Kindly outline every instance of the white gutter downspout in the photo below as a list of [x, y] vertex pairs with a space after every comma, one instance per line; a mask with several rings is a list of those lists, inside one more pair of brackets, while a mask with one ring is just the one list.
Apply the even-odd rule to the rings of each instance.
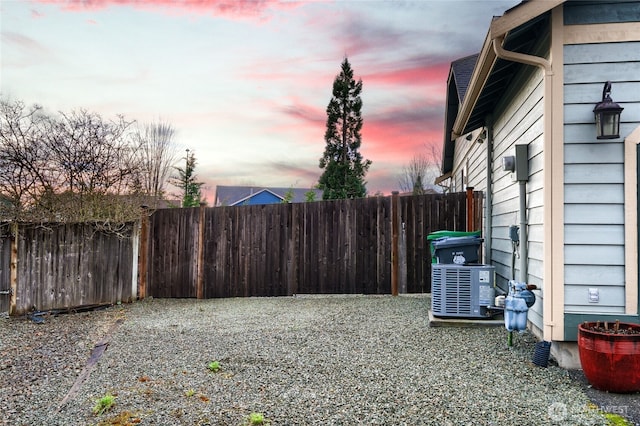
[[[544, 100], [547, 105], [552, 105], [552, 83], [553, 73], [551, 61], [539, 56], [529, 55], [517, 52], [508, 51], [503, 48], [504, 34], [492, 39], [493, 49], [497, 57], [506, 60], [539, 67], [544, 71]], [[520, 275], [523, 282], [527, 282], [528, 270], [528, 240], [526, 214], [526, 182], [520, 182]], [[545, 280], [544, 286], [548, 291], [543, 290], [544, 298], [550, 298], [550, 306], [554, 306], [552, 298], [553, 294], [550, 287], [551, 277]], [[548, 323], [552, 328], [554, 323], [553, 308], [549, 313], [550, 317], [548, 322], [546, 321], [545, 328]], [[549, 127], [545, 124], [545, 138], [552, 138], [552, 133], [548, 131]], [[544, 340], [551, 340], [550, 336], [551, 332], [547, 333], [545, 329], [544, 336]], [[549, 124], [553, 123], [553, 117], [544, 117], [545, 121]], [[548, 139], [544, 146], [552, 146]]]
[[493, 115], [488, 115], [485, 121], [487, 152], [487, 161], [486, 165], [487, 173], [486, 177], [487, 181], [486, 186], [487, 186], [485, 204], [485, 216], [486, 220], [485, 229], [485, 263], [490, 264], [492, 247], [493, 205], [493, 196], [492, 198], [493, 185]]

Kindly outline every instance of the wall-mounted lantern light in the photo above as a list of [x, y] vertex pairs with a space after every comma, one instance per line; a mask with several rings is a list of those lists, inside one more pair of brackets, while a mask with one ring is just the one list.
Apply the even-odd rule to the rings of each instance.
[[611, 99], [610, 95], [611, 91], [611, 82], [607, 81], [604, 85], [602, 97], [602, 101], [597, 104], [594, 109], [597, 131], [597, 139], [614, 139], [619, 138], [620, 116], [621, 112], [624, 108], [621, 107]]

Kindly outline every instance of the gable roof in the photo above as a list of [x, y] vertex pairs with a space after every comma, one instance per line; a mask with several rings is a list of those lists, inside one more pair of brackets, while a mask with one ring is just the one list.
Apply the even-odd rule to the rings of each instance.
[[[505, 50], [529, 54], [535, 46], [541, 33], [548, 24], [550, 10], [567, 0], [525, 0], [509, 9], [500, 17], [494, 17], [481, 51], [477, 56], [472, 73], [468, 76], [468, 56], [452, 63], [450, 75], [457, 77], [455, 92], [453, 92], [450, 80], [446, 109], [445, 132], [443, 140], [442, 175], [438, 180], [444, 180], [453, 168], [453, 160], [454, 142], [456, 138], [486, 125], [485, 119], [495, 108], [517, 71], [523, 64], [498, 58], [494, 48], [494, 41], [500, 41]], [[465, 83], [463, 93], [460, 86]]]
[[323, 191], [318, 189], [295, 188], [285, 187], [268, 187], [246, 186], [220, 186], [216, 187], [214, 206], [229, 206], [240, 205], [258, 194], [267, 192], [283, 201], [289, 193], [293, 194], [291, 202], [297, 203], [307, 201], [306, 195], [309, 191], [313, 191], [316, 195], [315, 200], [322, 200]]
[[447, 83], [447, 99], [445, 113], [445, 125], [443, 151], [442, 150], [443, 159], [443, 163], [453, 164], [454, 147], [451, 141], [451, 130], [457, 116], [460, 105], [464, 100], [469, 83], [478, 58], [479, 54], [475, 54], [457, 60], [452, 62]]
[[463, 101], [476, 63], [478, 58], [479, 54], [475, 54], [454, 61], [451, 66], [451, 76], [457, 92], [457, 99], [461, 102]]
[[[272, 191], [265, 188], [245, 196], [242, 198], [235, 201], [230, 205], [232, 206], [245, 204], [250, 200], [255, 198], [256, 200], [259, 199], [263, 201], [256, 203], [259, 204], [264, 203], [266, 199], [266, 201], [270, 202], [273, 200], [281, 203], [284, 199], [284, 197], [279, 195]], [[265, 197], [261, 197], [262, 194]]]

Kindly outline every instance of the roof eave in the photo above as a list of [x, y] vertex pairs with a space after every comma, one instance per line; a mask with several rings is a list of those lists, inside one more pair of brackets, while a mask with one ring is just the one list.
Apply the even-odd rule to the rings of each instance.
[[511, 9], [501, 16], [493, 19], [486, 37], [468, 87], [467, 92], [453, 126], [451, 138], [455, 139], [463, 134], [477, 102], [497, 59], [493, 46], [493, 40], [504, 36], [510, 31], [524, 24], [554, 8], [566, 2], [566, 0], [528, 0]]

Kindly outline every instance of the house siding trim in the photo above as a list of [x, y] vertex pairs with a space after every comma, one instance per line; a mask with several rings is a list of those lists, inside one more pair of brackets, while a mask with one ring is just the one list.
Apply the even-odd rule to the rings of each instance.
[[577, 341], [578, 325], [586, 321], [603, 321], [614, 322], [618, 320], [622, 322], [639, 323], [640, 316], [636, 315], [599, 314], [598, 315], [590, 314], [579, 314], [566, 314], [564, 322], [565, 322], [564, 341]]
[[607, 42], [620, 42], [632, 40], [640, 40], [640, 28], [637, 22], [631, 22], [627, 23], [616, 23], [602, 24], [580, 25], [572, 25], [565, 27], [564, 44], [606, 43]]
[[551, 52], [553, 75], [545, 76], [545, 113], [544, 166], [545, 173], [544, 180], [544, 225], [545, 242], [544, 246], [543, 319], [544, 323], [543, 338], [548, 341], [564, 339], [564, 200], [564, 129], [562, 124], [554, 126], [554, 123], [564, 123], [563, 56], [563, 34], [564, 28], [562, 7], [557, 7], [552, 10], [551, 29]]
[[625, 166], [624, 176], [625, 205], [624, 209], [625, 223], [625, 313], [629, 315], [637, 315], [639, 302], [638, 281], [638, 205], [637, 201], [638, 193], [637, 186], [638, 164], [638, 151], [640, 143], [640, 125], [630, 135], [625, 138]]

